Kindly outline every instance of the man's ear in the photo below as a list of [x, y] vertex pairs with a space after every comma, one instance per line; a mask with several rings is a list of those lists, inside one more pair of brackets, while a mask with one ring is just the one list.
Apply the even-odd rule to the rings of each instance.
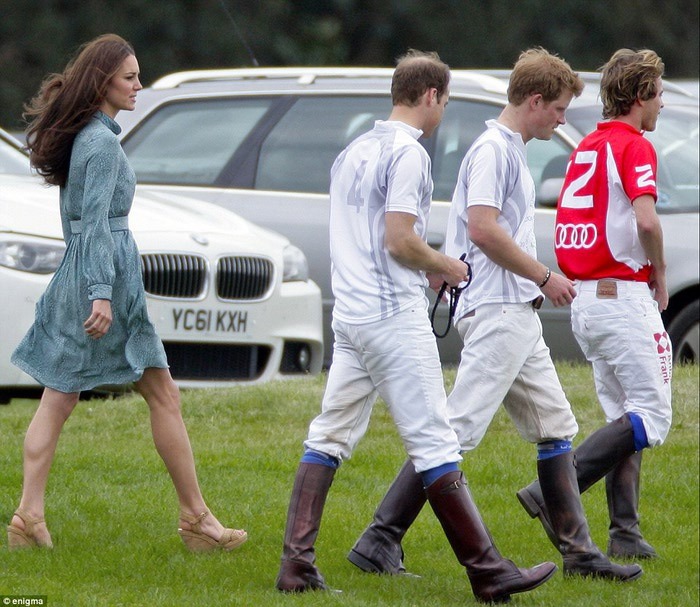
[[431, 107], [438, 103], [438, 92], [436, 88], [427, 88], [425, 95], [426, 106]]
[[543, 98], [541, 94], [540, 93], [536, 93], [529, 96], [529, 104], [532, 110], [536, 109], [539, 105], [543, 103]]

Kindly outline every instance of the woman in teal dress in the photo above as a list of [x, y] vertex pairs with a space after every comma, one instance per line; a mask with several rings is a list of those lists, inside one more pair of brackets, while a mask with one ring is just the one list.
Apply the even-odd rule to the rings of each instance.
[[27, 132], [32, 165], [49, 184], [60, 186], [60, 211], [66, 247], [64, 258], [36, 307], [36, 320], [13, 354], [12, 361], [44, 386], [42, 398], [25, 437], [23, 490], [20, 504], [7, 529], [9, 547], [53, 547], [44, 519], [44, 497], [48, 475], [62, 428], [78, 402], [80, 392], [100, 385], [133, 383], [149, 405], [154, 443], [174, 483], [180, 506], [179, 533], [189, 550], [232, 550], [248, 539], [245, 531], [225, 528], [208, 510], [198, 484], [193, 455], [181, 413], [179, 391], [170, 374], [164, 349], [148, 317], [138, 250], [127, 223], [135, 188], [135, 176], [117, 139], [120, 128], [114, 120], [119, 110], [133, 110], [140, 85], [138, 64], [132, 47], [118, 35], [103, 35], [84, 46], [61, 75], [51, 75], [26, 110], [32, 121]]

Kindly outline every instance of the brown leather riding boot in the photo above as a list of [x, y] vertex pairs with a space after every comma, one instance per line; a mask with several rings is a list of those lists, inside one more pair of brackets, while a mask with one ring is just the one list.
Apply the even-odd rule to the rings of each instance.
[[[634, 453], [634, 440], [632, 426], [627, 413], [616, 420], [597, 430], [583, 441], [573, 452], [579, 493], [584, 492], [614, 468], [618, 462], [622, 461]], [[559, 549], [559, 541], [552, 527], [549, 514], [543, 498], [539, 479], [517, 492], [517, 496], [522, 506], [532, 518], [538, 517], [549, 539], [555, 547]]]
[[642, 458], [642, 452], [640, 451], [623, 460], [610, 472], [605, 476], [606, 491], [610, 520], [608, 551], [608, 556], [631, 558], [655, 558], [657, 554], [653, 547], [643, 538], [639, 525], [638, 505], [639, 501], [639, 483]]
[[511, 561], [503, 558], [496, 549], [492, 539], [473, 501], [460, 471], [447, 473], [431, 484], [426, 490], [428, 499], [447, 537], [458, 560], [466, 569], [474, 595], [479, 601], [499, 603], [509, 601], [510, 595], [531, 590], [546, 582], [556, 572], [556, 564], [547, 562], [530, 569], [520, 569]]
[[347, 557], [351, 562], [365, 572], [398, 575], [407, 573], [402, 560], [404, 555], [401, 544], [403, 537], [420, 512], [427, 500], [421, 475], [417, 473], [411, 461], [407, 460], [396, 477], [376, 511], [373, 520], [354, 545]]
[[335, 469], [319, 464], [300, 463], [297, 471], [289, 505], [280, 570], [276, 580], [277, 589], [284, 592], [301, 592], [309, 590], [328, 590], [324, 578], [315, 565], [315, 555], [314, 544], [317, 537], [327, 495], [335, 473]]
[[563, 556], [564, 574], [605, 578], [621, 581], [630, 581], [642, 576], [642, 569], [637, 565], [619, 565], [611, 562], [592, 541], [580, 497], [572, 453], [568, 452], [554, 457], [538, 461], [538, 473], [542, 492], [549, 514], [551, 525], [558, 542], [559, 551]]

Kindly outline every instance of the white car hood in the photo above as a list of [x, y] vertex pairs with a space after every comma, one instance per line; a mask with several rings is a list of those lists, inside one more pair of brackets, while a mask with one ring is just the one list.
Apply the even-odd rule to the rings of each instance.
[[[148, 192], [136, 194], [130, 215], [130, 227], [135, 234], [182, 233], [224, 237], [256, 242], [260, 248], [281, 247], [289, 242], [286, 238], [251, 223], [232, 212], [215, 205], [178, 195]], [[0, 178], [0, 231], [34, 235], [63, 240], [59, 209], [59, 191], [57, 187], [46, 186], [39, 177], [32, 176], [2, 174]]]

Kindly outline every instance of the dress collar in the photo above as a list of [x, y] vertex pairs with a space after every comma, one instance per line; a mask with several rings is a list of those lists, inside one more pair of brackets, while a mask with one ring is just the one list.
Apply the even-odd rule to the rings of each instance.
[[117, 135], [121, 133], [121, 127], [110, 117], [100, 110], [99, 109], [93, 117], [98, 120], [107, 126], [111, 131]]

